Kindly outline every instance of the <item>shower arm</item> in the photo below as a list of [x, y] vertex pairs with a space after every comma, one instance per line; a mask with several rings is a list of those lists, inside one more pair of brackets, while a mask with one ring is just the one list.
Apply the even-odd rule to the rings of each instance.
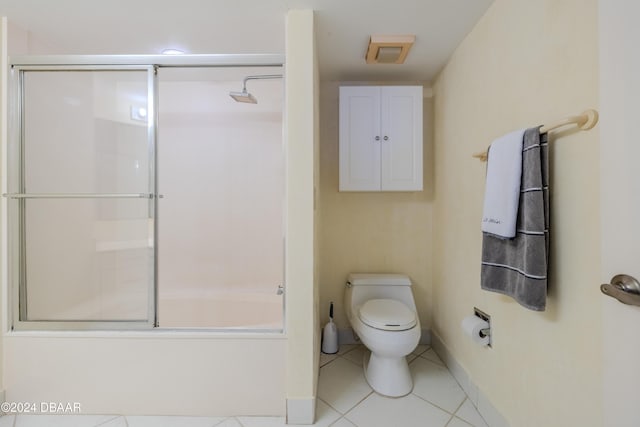
[[258, 75], [248, 76], [243, 79], [243, 93], [247, 93], [246, 86], [247, 81], [250, 80], [257, 80], [272, 79], [276, 79], [283, 78], [283, 75], [279, 74], [274, 74], [272, 75]]

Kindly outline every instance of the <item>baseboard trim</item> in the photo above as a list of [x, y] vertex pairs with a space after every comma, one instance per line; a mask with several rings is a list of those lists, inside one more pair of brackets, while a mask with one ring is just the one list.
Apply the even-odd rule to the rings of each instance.
[[310, 425], [314, 424], [315, 419], [316, 399], [314, 396], [314, 398], [304, 399], [286, 399], [287, 412], [286, 423], [289, 424]]
[[470, 400], [490, 427], [509, 427], [509, 424], [478, 386], [474, 383], [464, 368], [457, 362], [439, 336], [435, 332], [431, 336], [431, 346], [436, 353], [446, 365], [456, 380], [467, 394]]

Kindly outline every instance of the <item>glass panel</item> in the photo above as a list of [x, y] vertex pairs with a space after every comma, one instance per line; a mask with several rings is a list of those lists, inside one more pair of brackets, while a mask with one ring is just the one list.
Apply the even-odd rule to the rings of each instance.
[[159, 69], [159, 121], [161, 129], [158, 146], [159, 193], [165, 196], [159, 200], [158, 246], [158, 314], [160, 327], [194, 327], [256, 329], [282, 329], [283, 297], [276, 294], [278, 285], [283, 284], [284, 252], [283, 244], [284, 166], [282, 132], [283, 83], [281, 79], [248, 81], [248, 89], [258, 100], [258, 104], [237, 103], [229, 95], [229, 91], [239, 91], [246, 75], [277, 74], [281, 70], [272, 68], [180, 69]]
[[146, 117], [148, 89], [147, 72], [138, 70], [125, 71], [25, 71], [23, 75], [24, 85], [24, 190], [33, 193], [140, 193], [149, 192], [149, 148]]
[[[13, 217], [12, 228], [17, 234], [14, 256], [20, 256], [19, 263], [11, 262], [13, 278], [19, 281], [20, 321], [51, 322], [45, 327], [58, 328], [74, 327], [54, 322], [133, 322], [150, 327], [154, 318], [154, 282], [153, 201], [148, 198], [113, 198], [114, 194], [153, 194], [153, 143], [150, 137], [152, 128], [147, 120], [149, 77], [148, 70], [86, 70], [79, 71], [22, 70], [22, 130], [21, 149], [12, 148], [22, 166], [19, 176], [12, 175], [11, 192], [27, 194], [30, 198], [9, 200]], [[57, 195], [74, 195], [82, 198], [51, 198]]]
[[[146, 214], [149, 201], [144, 199], [115, 200], [111, 199], [26, 199], [25, 204], [25, 241], [27, 298], [27, 320], [136, 320], [145, 321], [149, 316], [149, 282], [153, 276], [153, 224]], [[120, 211], [126, 213], [119, 219], [114, 219]], [[134, 211], [142, 214], [133, 216]]]

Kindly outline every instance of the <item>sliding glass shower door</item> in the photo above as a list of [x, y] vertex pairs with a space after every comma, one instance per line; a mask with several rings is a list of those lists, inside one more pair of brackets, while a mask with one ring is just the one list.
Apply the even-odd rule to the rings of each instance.
[[[277, 292], [284, 279], [284, 157], [282, 131], [283, 91], [282, 78], [272, 78], [282, 72], [281, 67], [217, 67], [199, 68], [173, 67], [158, 69], [159, 100], [158, 107], [159, 128], [157, 157], [158, 171], [158, 192], [163, 196], [158, 202], [158, 323], [160, 327], [277, 331], [283, 328], [283, 296]], [[249, 89], [258, 103], [238, 102], [229, 94], [239, 90], [248, 75], [250, 79]]]
[[155, 208], [154, 159], [155, 154], [154, 133], [153, 66], [129, 67], [79, 67], [60, 69], [53, 67], [15, 67], [12, 72], [18, 90], [13, 105], [19, 105], [14, 123], [19, 123], [11, 139], [16, 142], [9, 145], [9, 169], [8, 194], [10, 269], [14, 303], [13, 324], [15, 328], [42, 329], [65, 327], [75, 329], [101, 329], [129, 327], [152, 327], [155, 320], [154, 281], [155, 268], [154, 229]]
[[[10, 132], [7, 149], [7, 252], [12, 328], [26, 330], [70, 330], [178, 328], [247, 331], [282, 331], [284, 319], [284, 167], [282, 58], [242, 56], [177, 58], [189, 64], [183, 66], [174, 57], [23, 57], [11, 67]], [[249, 81], [253, 103], [239, 103], [231, 95]]]

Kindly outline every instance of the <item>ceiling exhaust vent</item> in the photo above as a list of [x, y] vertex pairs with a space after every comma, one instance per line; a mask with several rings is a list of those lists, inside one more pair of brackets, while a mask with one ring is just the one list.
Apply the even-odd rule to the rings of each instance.
[[409, 50], [415, 41], [415, 35], [371, 35], [368, 48], [366, 55], [366, 64], [401, 64], [404, 62]]

